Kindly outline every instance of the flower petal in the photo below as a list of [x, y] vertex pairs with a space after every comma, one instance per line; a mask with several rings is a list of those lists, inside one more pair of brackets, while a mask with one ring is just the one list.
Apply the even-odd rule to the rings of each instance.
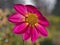
[[31, 30], [30, 25], [27, 30], [23, 35], [23, 40], [27, 40], [30, 36], [30, 28]]
[[28, 12], [36, 14], [39, 18], [42, 16], [41, 12], [35, 7], [31, 5], [26, 5], [27, 10]]
[[31, 31], [31, 38], [32, 42], [35, 42], [37, 39], [39, 35], [35, 27], [33, 27]]
[[38, 19], [38, 23], [46, 27], [47, 26], [49, 26], [49, 22], [44, 18], [40, 19]]
[[25, 15], [27, 11], [25, 6], [21, 4], [15, 4], [14, 7], [14, 9], [18, 12], [23, 15]]
[[17, 24], [14, 28], [13, 32], [16, 34], [20, 34], [25, 32], [28, 26], [28, 24], [24, 23], [20, 24]]
[[15, 13], [13, 14], [10, 16], [9, 16], [8, 20], [11, 22], [15, 23], [24, 22], [25, 21], [25, 17], [19, 14], [19, 13]]
[[43, 36], [48, 36], [48, 32], [47, 31], [42, 25], [38, 24], [35, 25], [38, 32]]
[[26, 5], [27, 9], [28, 12], [36, 14], [38, 18], [41, 22], [40, 23], [46, 26], [49, 26], [49, 22], [47, 20], [37, 8], [31, 5]]

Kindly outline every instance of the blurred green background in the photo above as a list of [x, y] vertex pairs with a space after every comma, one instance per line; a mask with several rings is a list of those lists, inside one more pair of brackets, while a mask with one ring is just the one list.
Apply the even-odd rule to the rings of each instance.
[[[14, 11], [13, 7], [12, 9], [14, 2], [15, 1], [5, 1], [7, 0], [3, 1], [5, 0], [0, 0], [0, 45], [23, 45], [23, 39], [22, 41], [21, 35], [17, 35], [13, 34], [12, 29], [13, 29], [13, 25], [15, 25], [9, 22], [8, 21], [7, 19], [9, 15], [11, 15]], [[44, 10], [40, 10], [45, 16], [49, 21], [50, 22], [50, 26], [48, 27], [47, 28], [47, 29], [49, 33], [47, 38], [40, 37], [37, 41], [36, 44], [33, 44], [29, 41], [31, 40], [29, 40], [25, 42], [24, 41], [24, 45], [60, 45], [60, 0], [56, 1], [58, 2], [55, 7], [55, 8], [52, 13], [49, 14], [49, 12], [46, 16], [46, 12], [45, 14]]]

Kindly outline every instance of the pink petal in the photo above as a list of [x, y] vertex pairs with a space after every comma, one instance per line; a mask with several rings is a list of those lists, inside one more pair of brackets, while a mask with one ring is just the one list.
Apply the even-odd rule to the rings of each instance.
[[25, 17], [19, 14], [19, 13], [15, 13], [13, 14], [10, 16], [9, 16], [8, 20], [11, 22], [15, 23], [24, 22], [25, 21]]
[[27, 40], [30, 36], [30, 29], [32, 28], [28, 27], [27, 31], [23, 34], [23, 40]]
[[25, 15], [27, 11], [25, 6], [21, 4], [15, 4], [14, 7], [14, 9], [18, 12], [23, 15]]
[[49, 26], [49, 22], [47, 20], [37, 8], [31, 5], [26, 5], [27, 9], [28, 12], [36, 14], [38, 18], [41, 22], [40, 23], [45, 26]]
[[43, 17], [40, 21], [40, 19], [38, 19], [38, 23], [46, 27], [47, 26], [49, 26], [49, 22], [45, 19]]
[[48, 36], [48, 32], [47, 31], [42, 25], [38, 24], [36, 26], [37, 31], [43, 36]]
[[20, 34], [25, 32], [28, 26], [26, 23], [21, 23], [23, 24], [17, 24], [14, 28], [13, 32], [16, 34]]
[[31, 33], [31, 38], [32, 42], [35, 42], [37, 39], [39, 35], [36, 29], [37, 28], [32, 28]]
[[36, 14], [39, 18], [42, 16], [41, 12], [35, 7], [31, 5], [26, 5], [27, 10], [28, 12]]

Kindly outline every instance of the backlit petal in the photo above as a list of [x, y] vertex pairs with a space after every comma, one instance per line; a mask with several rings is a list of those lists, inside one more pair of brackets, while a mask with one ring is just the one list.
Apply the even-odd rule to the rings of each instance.
[[30, 29], [31, 31], [30, 25], [27, 29], [27, 30], [23, 35], [23, 40], [28, 40], [26, 39], [30, 38]]
[[28, 24], [24, 23], [20, 24], [17, 24], [14, 28], [13, 32], [16, 34], [21, 34], [25, 32], [28, 26]]
[[39, 35], [36, 29], [37, 28], [32, 28], [31, 31], [31, 38], [32, 42], [35, 42], [38, 38]]
[[45, 19], [41, 18], [43, 19], [38, 19], [38, 23], [46, 27], [47, 26], [49, 26], [49, 22]]
[[25, 21], [25, 17], [23, 16], [18, 13], [15, 13], [10, 16], [8, 18], [9, 21], [15, 23], [24, 22]]
[[42, 16], [41, 12], [35, 7], [31, 5], [26, 5], [27, 10], [28, 12], [36, 14], [39, 18]]
[[14, 9], [18, 12], [23, 15], [25, 15], [27, 11], [25, 6], [21, 4], [15, 4], [14, 7]]
[[47, 20], [39, 10], [35, 7], [31, 5], [26, 5], [27, 9], [28, 12], [36, 14], [38, 18], [41, 22], [39, 22], [45, 26], [49, 26], [49, 22]]
[[42, 25], [38, 24], [36, 26], [37, 31], [43, 36], [48, 36], [48, 32], [47, 31]]

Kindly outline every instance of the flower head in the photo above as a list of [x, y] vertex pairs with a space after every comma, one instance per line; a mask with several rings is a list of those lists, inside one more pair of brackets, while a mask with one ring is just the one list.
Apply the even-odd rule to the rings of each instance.
[[15, 3], [14, 8], [16, 11], [16, 13], [12, 14], [8, 19], [9, 21], [15, 23], [16, 24], [13, 31], [15, 34], [23, 34], [23, 40], [26, 40], [31, 37], [32, 42], [36, 41], [37, 38], [42, 35], [43, 36], [47, 36], [48, 34], [48, 33], [45, 27], [49, 25], [49, 22], [47, 20], [41, 13], [37, 8], [31, 5], [24, 5], [20, 4], [16, 4]]

